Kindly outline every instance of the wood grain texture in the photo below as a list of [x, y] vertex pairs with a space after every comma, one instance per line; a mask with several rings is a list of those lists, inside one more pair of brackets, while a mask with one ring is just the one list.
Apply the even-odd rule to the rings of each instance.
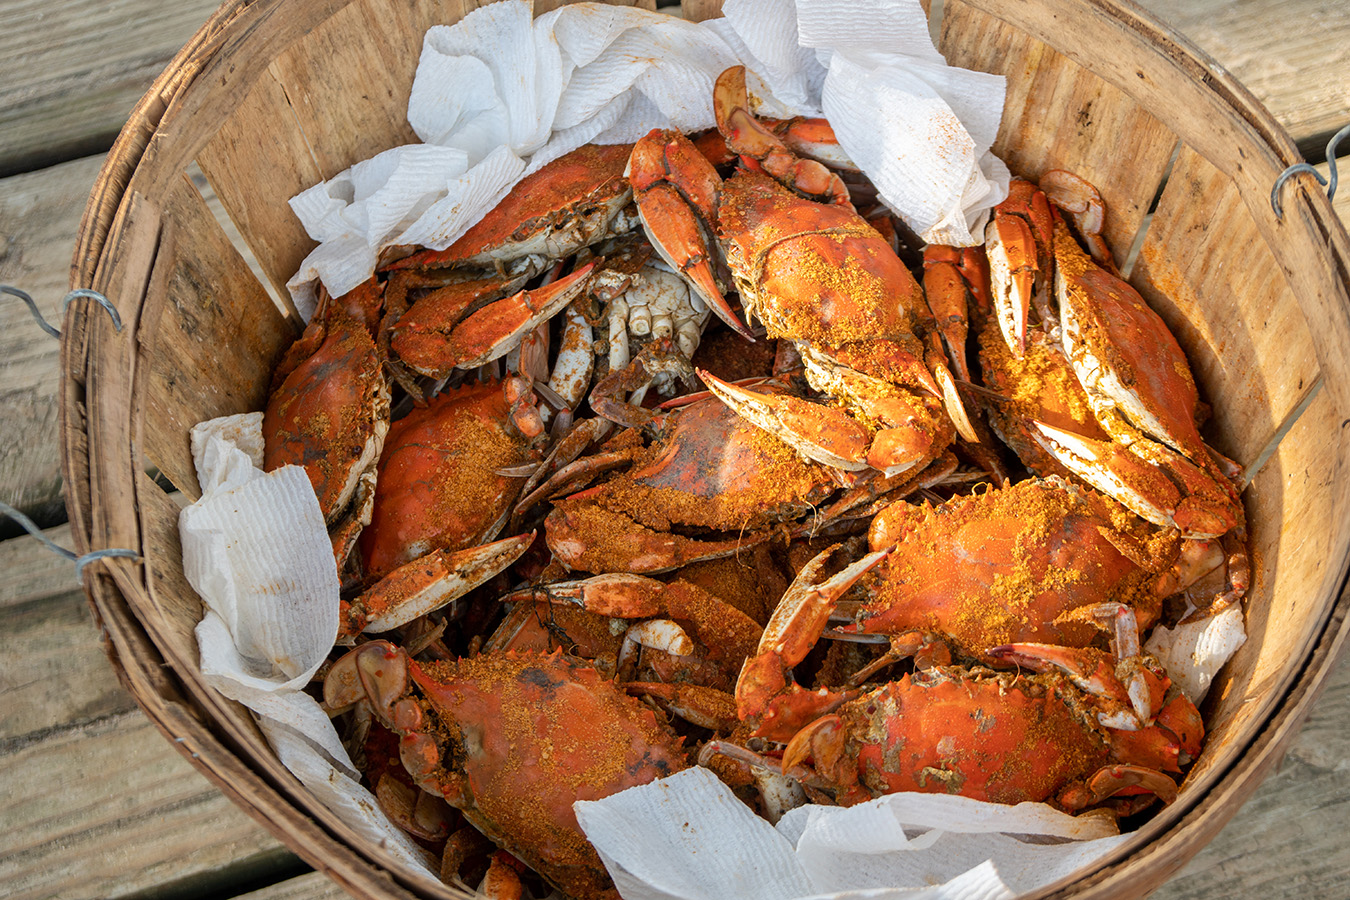
[[[965, 4], [951, 3], [944, 5], [942, 49], [951, 64], [1007, 77], [1007, 92], [999, 136], [992, 149], [1015, 174], [1037, 181], [1046, 171], [1059, 168], [1075, 172], [1099, 188], [1110, 212], [1105, 224], [1105, 236], [1118, 262], [1123, 262], [1163, 178], [1176, 145], [1176, 137], [1134, 100], [1084, 67], [1031, 36]], [[1120, 153], [1121, 134], [1131, 135], [1130, 153]]]
[[259, 890], [237, 895], [235, 900], [341, 900], [350, 896], [332, 881], [320, 873], [316, 872], [282, 881]]
[[[0, 571], [5, 575], [0, 581], [0, 610], [55, 599], [78, 589], [74, 576], [73, 564], [57, 556], [38, 542], [25, 536], [18, 536], [0, 543]], [[64, 524], [43, 531], [43, 536], [66, 549], [72, 547], [69, 526]]]
[[141, 340], [149, 366], [137, 374], [145, 386], [136, 393], [144, 399], [141, 446], [145, 459], [194, 500], [200, 494], [187, 432], [200, 421], [260, 409], [265, 405], [272, 369], [299, 332], [296, 325], [282, 315], [232, 244], [191, 182], [185, 176], [167, 200], [160, 263], [151, 279]]
[[1338, 0], [1284, 0], [1275, 4], [1261, 0], [1139, 0], [1139, 4], [1193, 41], [1253, 92], [1293, 136], [1307, 157], [1319, 159], [1329, 136], [1350, 122], [1350, 42], [1343, 36], [1350, 33], [1350, 5]]
[[[1350, 671], [1343, 665], [1275, 776], [1268, 780], [1214, 843], [1156, 895], [1164, 900], [1204, 900], [1342, 896], [1349, 862], [1342, 837], [1350, 823], [1345, 776], [1344, 722], [1350, 711]], [[172, 748], [136, 715], [126, 715], [127, 723], [141, 723], [140, 745], [121, 745], [125, 753], [82, 758], [77, 752], [97, 734], [91, 711], [108, 708], [113, 675], [96, 670], [98, 632], [90, 626], [85, 643], [79, 639], [80, 619], [70, 590], [60, 590], [61, 575], [27, 568], [17, 542], [0, 543], [0, 571], [29, 573], [0, 592], [0, 606], [12, 600], [23, 648], [12, 667], [0, 665], [0, 690], [19, 701], [17, 723], [36, 759], [67, 761], [79, 773], [79, 762], [109, 769], [154, 767], [157, 750], [173, 761]], [[292, 858], [254, 825], [254, 850], [241, 840], [235, 855], [213, 849], [204, 857], [165, 860], [154, 855], [156, 843], [177, 841], [179, 846], [214, 846], [217, 815], [241, 817], [236, 808], [216, 795], [217, 806], [203, 808], [203, 815], [181, 816], [152, 806], [145, 812], [150, 818], [169, 816], [178, 832], [137, 822], [138, 811], [110, 827], [107, 806], [96, 802], [66, 813], [65, 831], [45, 844], [42, 862], [53, 874], [72, 869], [72, 881], [34, 883], [32, 869], [1, 869], [0, 890], [0, 896], [117, 896], [129, 878], [109, 873], [131, 872], [131, 890], [143, 895], [185, 890], [203, 876], [216, 896], [224, 896], [246, 876], [236, 861]], [[1305, 5], [1231, 0], [1190, 0], [1167, 5], [1174, 15], [1187, 15], [1191, 6], [1202, 11], [1201, 26], [1211, 21], [1239, 30], [1246, 20], [1225, 19], [1226, 13], [1239, 8], [1264, 23], [1260, 32], [1243, 36], [1253, 47], [1275, 48], [1250, 58], [1267, 67], [1310, 64], [1279, 50], [1283, 44], [1308, 37], [1314, 50], [1346, 47], [1286, 24]], [[326, 877], [314, 875], [282, 882], [246, 896], [253, 900], [314, 900], [342, 895]], [[41, 201], [73, 198], [78, 206], [87, 195], [92, 178], [82, 186], [55, 176], [56, 190], [38, 195]], [[0, 180], [0, 235], [29, 222], [29, 211], [14, 222], [4, 213], [14, 179]], [[47, 302], [53, 306], [65, 288], [66, 247], [54, 254], [56, 278]], [[0, 749], [0, 796], [7, 797], [28, 786], [10, 779], [11, 767]], [[0, 823], [33, 813], [27, 805], [0, 813]], [[126, 792], [152, 782], [151, 775], [131, 773]], [[1343, 67], [1312, 74], [1319, 85], [1342, 75]], [[55, 446], [24, 447], [34, 457], [54, 458]], [[4, 246], [32, 252], [26, 236]], [[1314, 481], [1301, 487], [1315, 500], [1321, 487]], [[178, 759], [183, 772], [197, 780], [198, 789], [207, 784]], [[1338, 206], [1344, 219], [1350, 194], [1344, 190]], [[1335, 104], [1345, 99], [1344, 91], [1321, 102]], [[73, 722], [82, 739], [68, 742]], [[67, 677], [86, 680], [65, 690]], [[1239, 63], [1220, 56], [1234, 73]], [[58, 664], [67, 657], [73, 663], [67, 672]], [[13, 770], [21, 774], [39, 771], [31, 766]], [[1308, 429], [1320, 413], [1311, 409]], [[1315, 557], [1318, 548], [1310, 544], [1305, 551]], [[1308, 440], [1306, 431], [1290, 440]], [[7, 262], [0, 251], [0, 274]]]
[[106, 150], [137, 101], [174, 54], [218, 5], [217, 0], [114, 0], [6, 0], [0, 4], [0, 69], [6, 76], [0, 83], [0, 175], [7, 175]]
[[66, 729], [136, 709], [134, 700], [110, 675], [106, 655], [98, 642], [85, 597], [71, 577], [65, 594], [6, 611], [6, 651], [0, 658], [0, 748], [44, 741]]
[[[110, 898], [152, 893], [170, 884], [203, 892], [291, 865], [292, 855], [184, 762], [139, 711], [127, 711], [68, 729], [0, 755], [0, 817], [6, 824], [6, 839], [0, 853], [0, 883], [7, 898]], [[53, 759], [62, 761], [59, 778], [53, 775]]]

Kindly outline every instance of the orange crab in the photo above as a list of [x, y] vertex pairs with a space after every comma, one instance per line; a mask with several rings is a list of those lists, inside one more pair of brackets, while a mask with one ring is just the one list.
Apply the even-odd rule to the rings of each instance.
[[[814, 787], [832, 790], [839, 804], [850, 805], [897, 791], [941, 792], [1001, 803], [1052, 802], [1072, 812], [1096, 805], [1120, 794], [1146, 794], [1170, 803], [1177, 795], [1177, 783], [1154, 765], [1181, 760], [1182, 738], [1154, 720], [1143, 740], [1144, 766], [1135, 761], [1133, 736], [1118, 740], [1083, 709], [1093, 701], [1062, 676], [1013, 674], [951, 666], [921, 670], [848, 701], [832, 713], [815, 720], [787, 743], [782, 764], [784, 771], [806, 770], [802, 780]], [[1187, 724], [1199, 724], [1198, 715], [1183, 714]], [[1192, 742], [1186, 758], [1199, 751], [1198, 738]]]
[[748, 333], [727, 311], [709, 247], [721, 246], [747, 313], [763, 322], [769, 337], [790, 339], [798, 345], [811, 387], [844, 401], [848, 408], [817, 404], [789, 394], [761, 392], [706, 376], [709, 389], [743, 415], [819, 462], [853, 472], [871, 467], [893, 475], [928, 464], [950, 444], [958, 427], [967, 440], [976, 441], [941, 351], [941, 340], [921, 289], [887, 241], [851, 208], [844, 184], [819, 162], [799, 159], [747, 111], [744, 67], [734, 67], [719, 76], [713, 98], [720, 129], [730, 148], [748, 162], [725, 183], [682, 134], [657, 130], [635, 145], [629, 174], [643, 222], [666, 261], [688, 277], [705, 301], [735, 328]]
[[384, 264], [381, 271], [407, 269], [424, 270], [454, 267], [496, 270], [529, 268], [536, 275], [549, 265], [606, 236], [625, 233], [639, 226], [638, 220], [627, 211], [633, 192], [623, 173], [633, 146], [587, 144], [549, 163], [516, 184], [503, 201], [445, 250], [422, 250]]
[[1110, 621], [1114, 654], [1026, 642], [987, 648], [987, 654], [1045, 674], [1027, 675], [951, 666], [927, 667], [871, 690], [809, 690], [790, 681], [790, 668], [803, 660], [820, 633], [836, 600], [886, 553], [875, 553], [820, 581], [827, 551], [802, 570], [764, 634], [758, 654], [746, 663], [737, 686], [738, 711], [760, 737], [786, 742], [780, 767], [786, 773], [800, 773], [804, 784], [830, 792], [845, 806], [898, 790], [945, 792], [1004, 803], [1053, 800], [1066, 809], [1082, 809], [1122, 793], [1145, 793], [1171, 802], [1177, 785], [1163, 770], [1176, 772], [1199, 753], [1204, 730], [1197, 711], [1171, 684], [1155, 661], [1139, 654], [1137, 621], [1129, 607], [1118, 603], [1099, 604], [1092, 613]]
[[[989, 224], [988, 242], [995, 303], [1003, 337], [1012, 354], [1021, 357], [1043, 340], [1041, 369], [1066, 362], [1096, 423], [1086, 429], [1073, 422], [1032, 421], [1021, 425], [1066, 468], [1156, 525], [1177, 528], [1185, 537], [1212, 538], [1242, 527], [1243, 513], [1234, 482], [1239, 468], [1205, 445], [1196, 424], [1201, 404], [1186, 357], [1163, 321], [1116, 272], [1099, 234], [1105, 209], [1094, 187], [1071, 173], [1055, 170], [1042, 178], [1056, 207], [1067, 209], [1093, 251], [1092, 256], [1078, 245], [1062, 215], [1048, 212], [1047, 197], [1028, 182], [1018, 181], [1010, 199]], [[1029, 339], [1026, 326], [1034, 305], [1046, 338]], [[1063, 408], [1083, 406], [1076, 393], [1057, 402]], [[1032, 211], [1025, 217], [1008, 212], [1009, 205]]]
[[636, 447], [573, 464], [582, 470], [629, 461], [634, 468], [605, 483], [557, 501], [545, 522], [546, 540], [555, 557], [569, 568], [592, 572], [627, 572], [646, 575], [669, 570], [697, 560], [729, 556], [769, 537], [771, 525], [803, 515], [838, 488], [839, 482], [828, 469], [801, 460], [791, 449], [764, 434], [711, 397], [659, 417], [654, 423], [660, 438], [649, 448]]
[[579, 828], [572, 806], [576, 800], [595, 800], [682, 770], [685, 764], [679, 740], [647, 708], [618, 689], [592, 667], [571, 661], [559, 653], [481, 654], [473, 658], [420, 664], [392, 644], [376, 640], [358, 647], [342, 670], [356, 669], [356, 682], [334, 690], [335, 699], [355, 702], [361, 693], [368, 697], [378, 720], [399, 734], [402, 764], [419, 788], [444, 799], [480, 831], [530, 866], [566, 896], [618, 898], [600, 859]]
[[875, 517], [868, 534], [872, 549], [895, 548], [887, 560], [867, 577], [867, 598], [847, 632], [890, 636], [897, 647], [892, 654], [907, 655], [915, 632], [939, 635], [965, 654], [989, 662], [987, 648], [1026, 640], [1083, 648], [1101, 634], [1087, 611], [1110, 600], [1128, 602], [1146, 629], [1159, 619], [1163, 598], [1179, 590], [1184, 573], [1174, 573], [1178, 544], [1175, 531], [1157, 533], [1116, 503], [1094, 491], [1053, 477], [1025, 481], [951, 499], [941, 505], [893, 503]]
[[[493, 275], [440, 285], [419, 297], [410, 307], [394, 306], [386, 320], [392, 355], [415, 373], [432, 378], [445, 378], [454, 368], [471, 369], [501, 357], [520, 344], [525, 335], [539, 327], [580, 296], [594, 265], [587, 265], [536, 289], [521, 289], [525, 279], [514, 275]], [[413, 277], [397, 273], [389, 278], [405, 297]], [[421, 284], [432, 280], [421, 275]]]
[[337, 299], [326, 295], [303, 334], [289, 349], [275, 371], [263, 421], [265, 471], [291, 464], [303, 466], [314, 488], [322, 512], [330, 528], [337, 565], [341, 570], [357, 535], [369, 519], [378, 459], [389, 427], [390, 395], [372, 333], [373, 322], [378, 321], [382, 290], [373, 279]]
[[378, 578], [435, 549], [455, 550], [480, 544], [500, 532], [522, 479], [496, 474], [499, 469], [520, 465], [530, 459], [532, 439], [539, 434], [531, 403], [518, 382], [510, 379], [503, 383], [489, 382], [464, 386], [439, 394], [426, 408], [415, 409], [392, 426], [379, 464], [379, 488], [370, 525], [361, 536], [360, 547], [367, 576]]

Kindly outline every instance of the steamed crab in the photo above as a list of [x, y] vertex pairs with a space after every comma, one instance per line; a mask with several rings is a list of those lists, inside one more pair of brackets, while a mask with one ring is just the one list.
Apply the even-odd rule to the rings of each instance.
[[[1035, 421], [1030, 426], [1033, 438], [1069, 470], [1158, 526], [1177, 528], [1187, 538], [1213, 538], [1242, 527], [1243, 513], [1235, 485], [1239, 468], [1213, 451], [1202, 439], [1195, 424], [1202, 408], [1186, 357], [1163, 321], [1115, 271], [1099, 235], [1104, 208], [1094, 187], [1076, 176], [1057, 170], [1044, 175], [1041, 183], [1055, 207], [1069, 212], [1094, 254], [1082, 250], [1061, 213], [1051, 211], [1046, 194], [1027, 182], [1019, 182], [989, 225], [988, 247], [1000, 330], [1011, 353], [1019, 358], [1042, 339], [1055, 347], [1042, 352], [1055, 361], [1061, 351], [1095, 421], [1090, 428]], [[1045, 338], [1029, 338], [1028, 325], [1030, 309], [1036, 308]]]
[[386, 631], [445, 605], [490, 578], [520, 557], [534, 540], [530, 533], [492, 541], [502, 530], [522, 480], [497, 474], [497, 469], [531, 458], [532, 440], [541, 430], [530, 393], [518, 378], [503, 382], [466, 385], [435, 397], [428, 406], [413, 411], [392, 425], [379, 462], [380, 489], [374, 501], [369, 524], [358, 538], [365, 576], [374, 584], [354, 600], [342, 603], [342, 637], [349, 637], [361, 631]]
[[587, 659], [629, 693], [650, 698], [684, 720], [715, 730], [730, 731], [737, 723], [732, 689], [744, 660], [755, 650], [762, 628], [746, 615], [699, 586], [679, 578], [666, 583], [645, 576], [612, 573], [575, 581], [557, 582], [519, 590], [500, 598], [514, 606], [484, 648], [487, 652], [564, 649], [572, 655]]
[[788, 338], [797, 344], [811, 386], [845, 402], [847, 408], [817, 404], [786, 393], [765, 393], [712, 378], [705, 379], [711, 390], [752, 422], [782, 438], [812, 460], [853, 472], [871, 467], [892, 475], [927, 465], [952, 442], [957, 425], [968, 440], [978, 440], [966, 418], [923, 292], [885, 239], [854, 211], [842, 181], [816, 161], [799, 159], [747, 111], [744, 68], [736, 66], [719, 76], [713, 98], [719, 127], [730, 148], [751, 163], [724, 182], [684, 135], [656, 130], [636, 143], [629, 172], [644, 223], [665, 260], [688, 277], [712, 310], [745, 335], [749, 333], [729, 311], [717, 279], [713, 247], [720, 247], [748, 314], [762, 321], [770, 338]]
[[357, 535], [370, 517], [378, 459], [389, 427], [390, 395], [372, 333], [382, 303], [380, 290], [373, 280], [336, 299], [325, 294], [313, 319], [287, 352], [274, 373], [263, 421], [265, 471], [290, 464], [303, 466], [315, 490], [321, 511], [329, 526], [338, 568], [344, 565]]
[[[392, 372], [412, 395], [421, 396], [413, 375], [439, 379], [456, 369], [474, 368], [512, 351], [568, 305], [579, 308], [583, 290], [600, 300], [603, 307], [599, 320], [609, 324], [611, 368], [621, 369], [629, 360], [629, 343], [674, 336], [687, 356], [692, 354], [708, 316], [707, 307], [667, 272], [643, 264], [651, 249], [634, 251], [639, 220], [631, 202], [633, 193], [625, 173], [632, 145], [585, 145], [543, 166], [517, 184], [497, 206], [445, 251], [422, 250], [384, 264], [379, 275], [387, 279], [388, 311], [382, 325]], [[575, 370], [589, 354], [589, 346], [559, 359], [559, 366]], [[561, 262], [575, 255], [577, 262], [570, 274], [562, 275]], [[582, 396], [574, 391], [562, 397], [574, 409]], [[573, 323], [578, 346], [586, 323]], [[529, 290], [526, 284], [542, 274], [544, 282]], [[625, 258], [638, 259], [631, 271], [625, 269]]]
[[[846, 631], [889, 636], [898, 646], [913, 643], [913, 633], [940, 635], [966, 655], [988, 661], [987, 648], [1015, 642], [1034, 641], [1079, 648], [1088, 646], [1101, 633], [1087, 611], [1112, 600], [1129, 603], [1145, 629], [1158, 620], [1163, 598], [1178, 591], [1187, 575], [1173, 571], [1179, 550], [1175, 532], [1156, 532], [1105, 496], [1054, 477], [1024, 481], [952, 499], [938, 506], [893, 503], [875, 517], [868, 534], [872, 549], [895, 548], [886, 561], [868, 576], [866, 599]], [[931, 565], [933, 559], [946, 560], [940, 567]]]
[[647, 574], [670, 570], [693, 561], [731, 555], [769, 537], [772, 526], [807, 512], [840, 486], [828, 469], [803, 461], [790, 449], [745, 422], [716, 400], [710, 397], [653, 420], [659, 439], [649, 448], [634, 446], [574, 463], [582, 470], [628, 463], [633, 468], [607, 482], [558, 500], [545, 522], [546, 541], [557, 559], [569, 568], [593, 572], [624, 572]]
[[399, 756], [416, 786], [457, 808], [474, 827], [524, 862], [570, 898], [618, 897], [596, 852], [582, 834], [571, 805], [578, 800], [595, 800], [676, 772], [686, 767], [679, 741], [644, 705], [623, 693], [591, 667], [554, 653], [480, 654], [474, 658], [418, 664], [401, 649], [382, 641], [371, 641], [352, 651], [348, 659], [336, 664], [331, 706], [367, 698], [378, 720], [400, 735]]
[[[747, 662], [736, 688], [738, 710], [760, 736], [785, 743], [780, 770], [799, 774], [804, 784], [829, 792], [845, 806], [898, 790], [938, 791], [1007, 803], [1051, 800], [1074, 811], [1122, 794], [1146, 794], [1170, 803], [1177, 785], [1163, 770], [1175, 772], [1199, 752], [1203, 731], [1198, 712], [1171, 684], [1157, 662], [1140, 654], [1137, 623], [1130, 608], [1120, 603], [1098, 604], [1092, 613], [1110, 623], [1113, 653], [1026, 642], [987, 648], [988, 655], [1044, 674], [1009, 674], [981, 668], [931, 666], [869, 690], [808, 690], [790, 681], [790, 668], [803, 660], [822, 630], [830, 608], [855, 581], [887, 555], [884, 551], [864, 557], [830, 578], [820, 579], [828, 550], [801, 572], [766, 631], [758, 654]], [[802, 609], [813, 611], [808, 623], [799, 614]]]

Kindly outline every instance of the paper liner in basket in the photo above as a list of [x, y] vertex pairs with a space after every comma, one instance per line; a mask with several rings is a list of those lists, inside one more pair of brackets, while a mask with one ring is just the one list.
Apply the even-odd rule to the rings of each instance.
[[694, 131], [715, 125], [711, 99], [716, 76], [737, 63], [748, 65], [752, 93], [768, 115], [827, 116], [847, 154], [872, 178], [885, 202], [926, 241], [960, 245], [978, 244], [988, 210], [1006, 195], [1009, 172], [989, 151], [1002, 114], [1004, 78], [947, 66], [933, 46], [918, 0], [728, 0], [724, 18], [698, 23], [633, 8], [580, 3], [533, 18], [529, 0], [512, 0], [477, 9], [455, 24], [428, 30], [409, 102], [408, 120], [424, 144], [392, 148], [296, 196], [291, 204], [311, 237], [320, 242], [288, 285], [305, 316], [313, 309], [316, 278], [336, 297], [370, 277], [381, 248], [415, 244], [443, 250], [499, 201], [521, 177], [585, 143], [631, 143], [655, 127]]

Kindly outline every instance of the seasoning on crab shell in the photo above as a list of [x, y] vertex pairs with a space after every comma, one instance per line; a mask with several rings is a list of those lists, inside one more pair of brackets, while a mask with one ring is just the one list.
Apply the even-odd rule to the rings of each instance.
[[510, 423], [510, 408], [499, 383], [484, 383], [447, 391], [392, 425], [379, 463], [377, 495], [371, 521], [360, 538], [367, 573], [376, 578], [435, 549], [460, 549], [487, 542], [499, 532], [524, 479], [498, 475], [497, 469], [519, 465], [529, 458], [529, 441]]
[[555, 556], [571, 569], [593, 572], [651, 573], [669, 570], [694, 561], [732, 555], [766, 538], [771, 525], [803, 514], [834, 491], [837, 483], [825, 468], [802, 460], [792, 449], [742, 419], [711, 397], [673, 413], [667, 431], [633, 469], [608, 482], [558, 501], [546, 521], [546, 539]]
[[[646, 783], [684, 769], [679, 741], [646, 706], [627, 696], [593, 668], [573, 662], [560, 654], [509, 653], [422, 664], [409, 661], [407, 671], [426, 701], [399, 700], [391, 709], [394, 726], [403, 732], [402, 759], [416, 782], [425, 790], [441, 795], [487, 836], [523, 860], [571, 898], [618, 897], [598, 855], [581, 830], [572, 807], [576, 800], [598, 800], [629, 787]], [[394, 652], [390, 645], [373, 643], [369, 658], [375, 668], [377, 653]]]
[[1022, 676], [1017, 679], [952, 677], [940, 670], [931, 670], [891, 683], [838, 711], [845, 732], [863, 736], [855, 746], [856, 762], [841, 761], [840, 769], [827, 775], [840, 786], [840, 802], [847, 804], [898, 791], [959, 794], [965, 797], [999, 803], [1049, 800], [1068, 783], [1097, 771], [1110, 759], [1110, 747], [1100, 732], [1054, 694], [1055, 676]]
[[[882, 511], [872, 523], [868, 538], [874, 550], [897, 544], [897, 549], [868, 576], [869, 596], [855, 626], [856, 631], [896, 635], [915, 629], [947, 637], [968, 655], [982, 657], [988, 648], [1024, 640], [1084, 648], [1102, 633], [1083, 610], [1116, 599], [1133, 606], [1142, 628], [1152, 626], [1161, 612], [1161, 600], [1152, 589], [1157, 571], [1169, 562], [1175, 548], [1174, 534], [1151, 537], [1121, 506], [1093, 491], [1052, 478], [1031, 480], [956, 498], [937, 506], [916, 506], [901, 501]], [[1133, 546], [1153, 556], [1148, 570], [1125, 556], [1119, 548]]]

